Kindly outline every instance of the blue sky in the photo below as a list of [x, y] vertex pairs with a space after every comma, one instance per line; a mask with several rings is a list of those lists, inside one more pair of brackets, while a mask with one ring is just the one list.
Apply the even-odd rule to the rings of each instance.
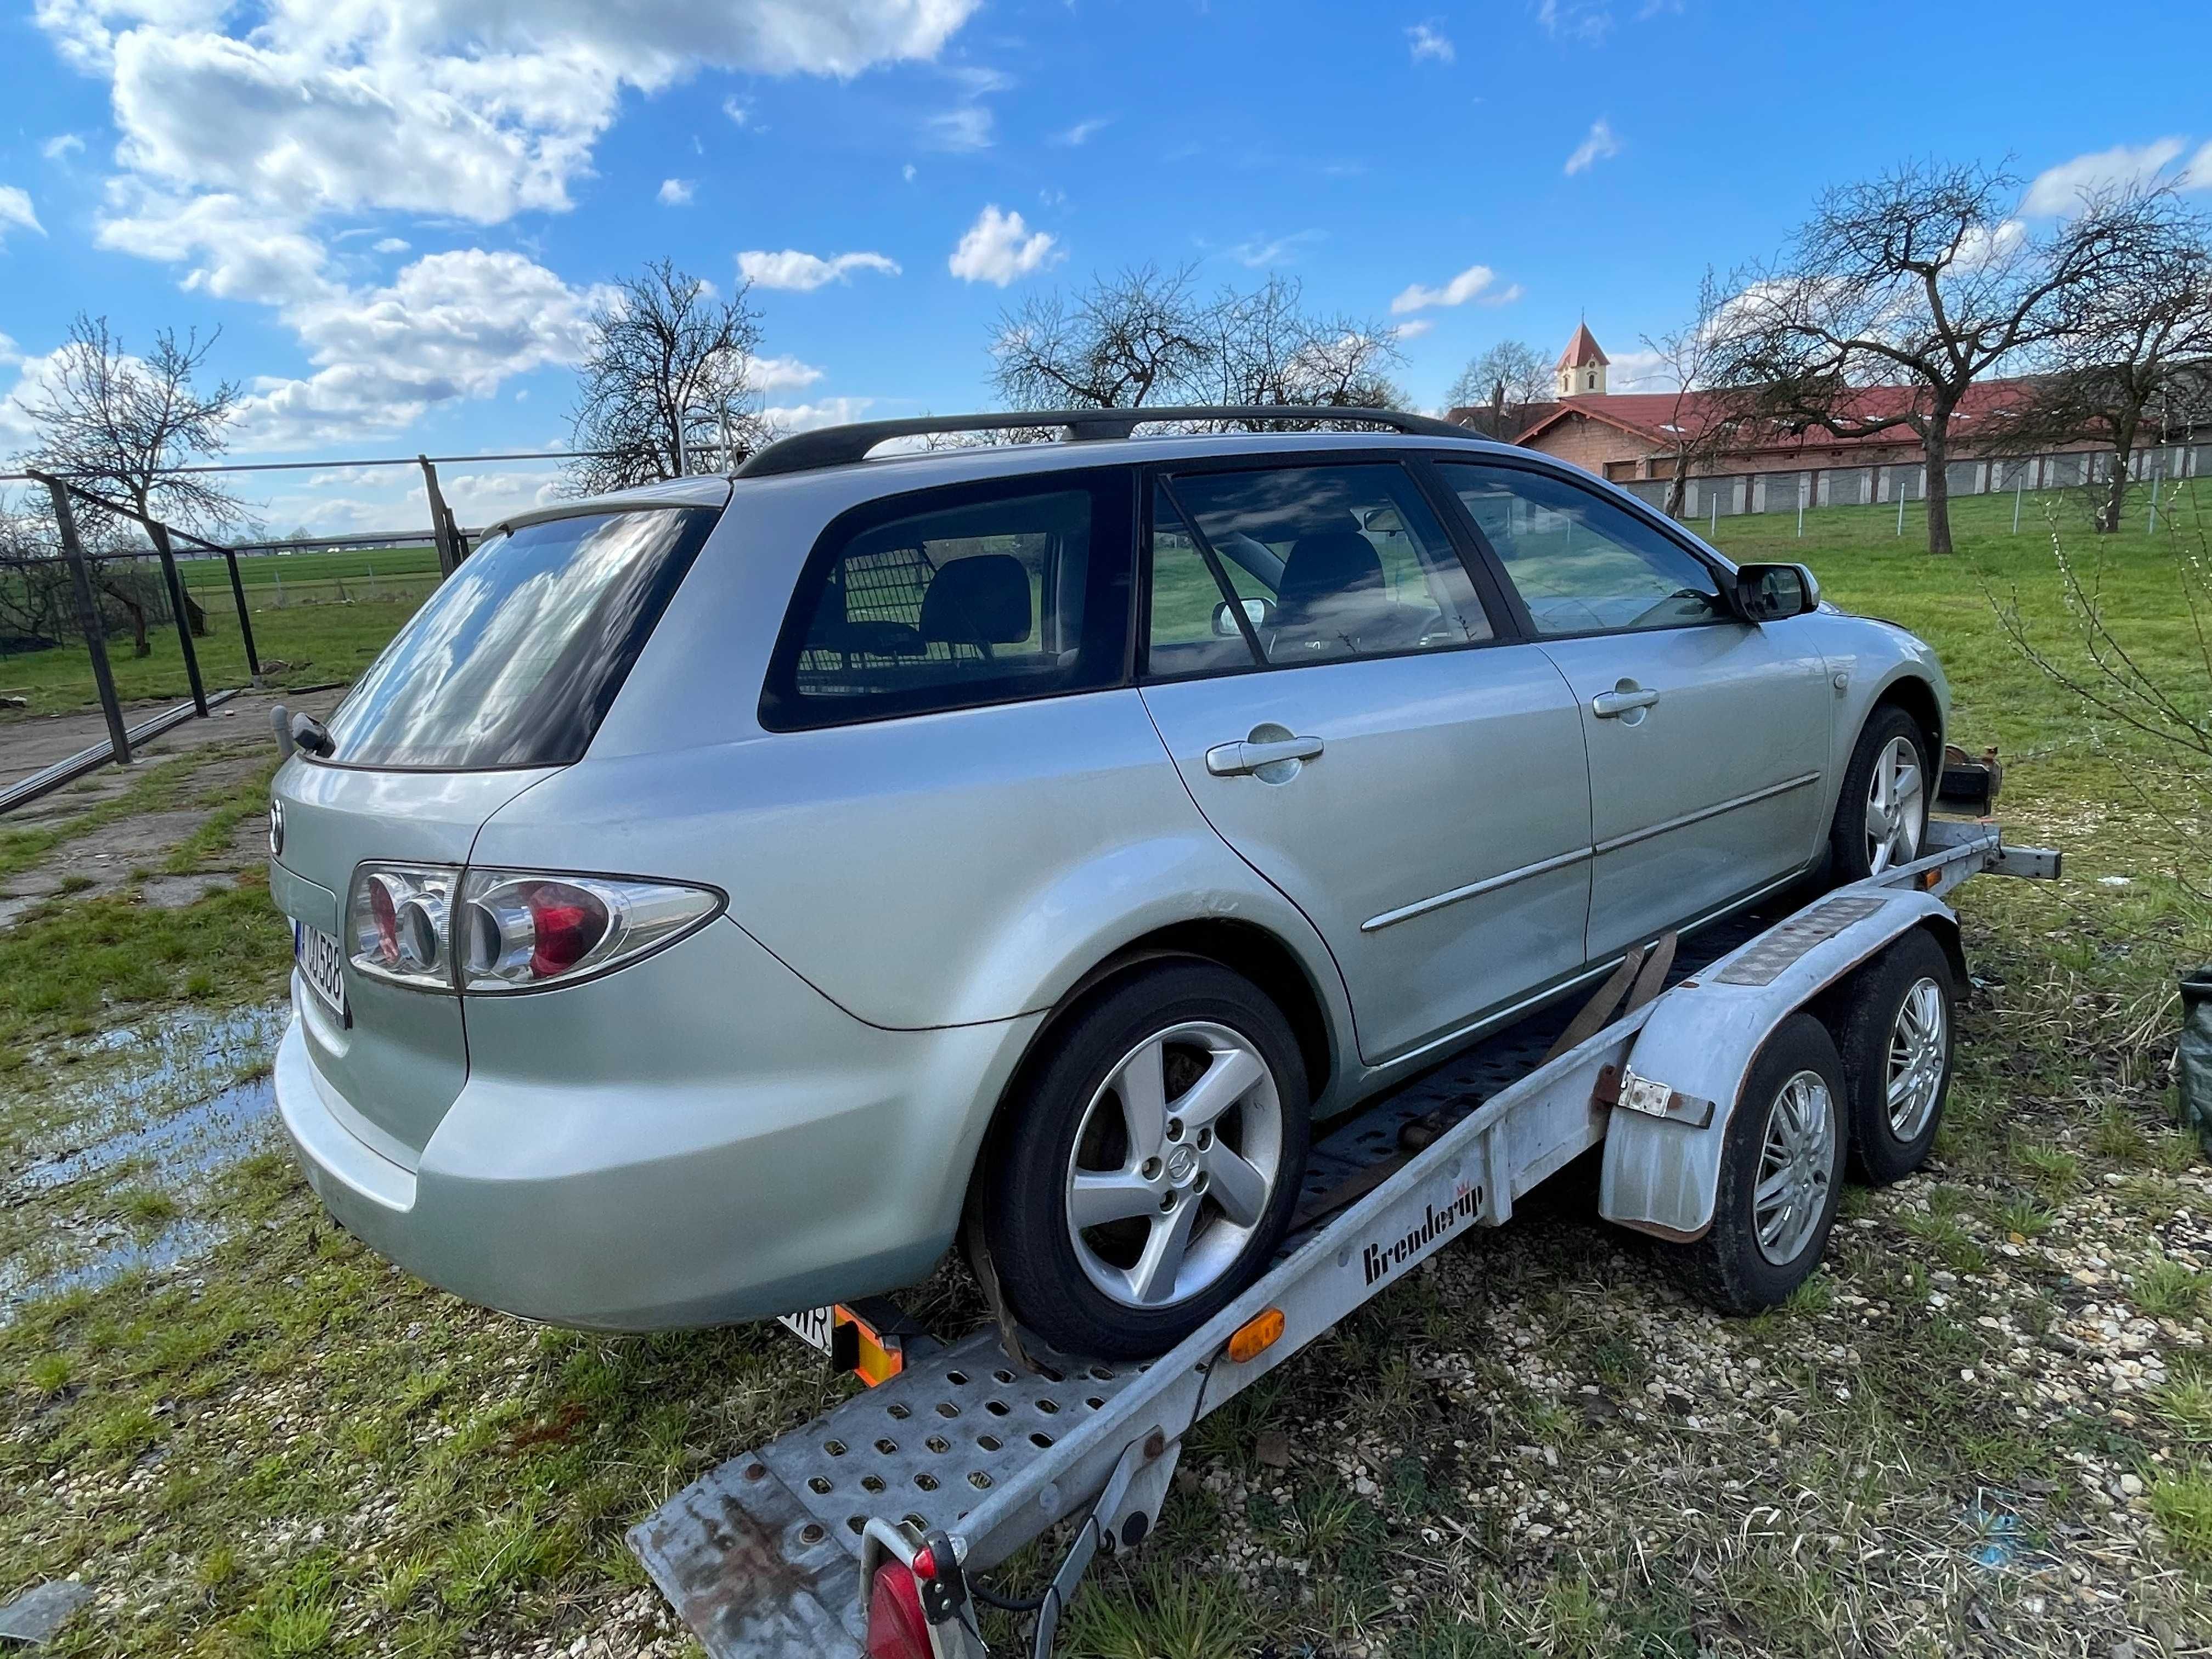
[[[1679, 322], [1706, 264], [1725, 268], [1773, 251], [1820, 187], [1916, 155], [2013, 160], [2031, 220], [2089, 179], [2160, 167], [2212, 192], [2212, 103], [2194, 66], [2212, 57], [2212, 8], [1946, 3], [1902, 14], [1834, 5], [1721, 4], [1713, 0], [1495, 0], [1475, 7], [1171, 0], [9, 0], [0, 38], [9, 96], [0, 133], [0, 397], [33, 386], [77, 307], [104, 314], [135, 344], [161, 325], [222, 330], [215, 366], [251, 388], [237, 453], [323, 458], [544, 447], [564, 441], [572, 362], [594, 287], [661, 254], [726, 289], [749, 252], [767, 334], [758, 376], [784, 422], [988, 405], [987, 344], [1002, 307], [1128, 262], [1196, 263], [1203, 285], [1295, 275], [1313, 302], [1402, 328], [1403, 385], [1432, 407], [1469, 356], [1508, 336], [1555, 351], [1583, 313], [1631, 379], [1639, 337]], [[281, 480], [268, 513], [335, 530], [389, 518], [401, 481], [336, 471]], [[461, 486], [464, 517], [539, 485], [488, 473]], [[21, 433], [0, 404], [0, 449]]]

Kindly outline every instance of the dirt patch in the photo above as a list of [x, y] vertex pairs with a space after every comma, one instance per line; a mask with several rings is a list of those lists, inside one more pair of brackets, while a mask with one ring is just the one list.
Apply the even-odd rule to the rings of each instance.
[[[336, 704], [344, 688], [329, 688], [294, 692], [243, 692], [212, 711], [206, 720], [191, 719], [148, 743], [137, 754], [173, 754], [210, 744], [228, 744], [246, 735], [264, 744], [274, 742], [270, 713], [280, 702], [288, 708], [325, 716]], [[104, 716], [97, 709], [11, 720], [0, 726], [0, 788], [108, 738]], [[179, 705], [171, 699], [128, 702], [122, 711], [127, 726]], [[93, 796], [128, 786], [130, 772], [109, 768], [86, 779]], [[0, 818], [0, 824], [21, 824], [29, 807]]]

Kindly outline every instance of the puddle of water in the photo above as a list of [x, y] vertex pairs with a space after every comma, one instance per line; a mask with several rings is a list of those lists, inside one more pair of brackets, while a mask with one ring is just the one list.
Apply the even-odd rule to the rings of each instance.
[[[60, 1291], [102, 1285], [133, 1269], [162, 1270], [204, 1253], [227, 1236], [222, 1224], [190, 1213], [190, 1199], [216, 1173], [272, 1142], [275, 1093], [266, 1069], [289, 1012], [282, 1003], [217, 1014], [191, 1012], [99, 1034], [34, 1057], [31, 1070], [51, 1082], [62, 1106], [59, 1130], [36, 1137], [46, 1145], [0, 1188], [0, 1206], [14, 1208], [61, 1193], [78, 1183], [94, 1183], [101, 1197], [124, 1185], [149, 1188], [179, 1200], [187, 1212], [150, 1229], [58, 1215], [41, 1243], [0, 1267], [0, 1323], [9, 1322], [25, 1303]], [[95, 1061], [81, 1077], [72, 1075], [71, 1061]]]

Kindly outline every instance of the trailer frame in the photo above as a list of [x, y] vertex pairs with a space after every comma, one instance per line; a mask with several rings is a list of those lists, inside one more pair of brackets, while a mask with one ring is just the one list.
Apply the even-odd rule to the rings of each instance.
[[[1914, 928], [1931, 928], [1961, 965], [1955, 920], [1942, 897], [1980, 872], [2056, 879], [2058, 853], [2006, 845], [1994, 822], [1932, 819], [1918, 860], [1823, 895], [1771, 925], [1686, 959], [1686, 977], [1555, 1055], [1544, 1052], [1565, 1020], [1526, 1021], [1329, 1127], [1309, 1158], [1306, 1204], [1385, 1159], [1403, 1160], [1352, 1201], [1296, 1230], [1267, 1271], [1192, 1336], [1153, 1361], [1090, 1361], [1024, 1341], [1033, 1370], [1024, 1372], [989, 1326], [939, 1349], [909, 1338], [903, 1371], [762, 1447], [722, 1463], [629, 1530], [628, 1540], [655, 1582], [714, 1659], [862, 1659], [878, 1570], [895, 1563], [911, 1573], [934, 1659], [987, 1659], [970, 1581], [1060, 1523], [1077, 1525], [1036, 1615], [1030, 1653], [1048, 1656], [1060, 1619], [1093, 1558], [1141, 1544], [1167, 1498], [1184, 1437], [1196, 1423], [1370, 1301], [1457, 1237], [1510, 1219], [1516, 1200], [1594, 1147], [1605, 1148], [1599, 1212], [1609, 1220], [1676, 1242], [1695, 1238], [1711, 1224], [1722, 1141], [1744, 1076], [1772, 1030]], [[1417, 1152], [1399, 1151], [1407, 1124], [1446, 1125]]]

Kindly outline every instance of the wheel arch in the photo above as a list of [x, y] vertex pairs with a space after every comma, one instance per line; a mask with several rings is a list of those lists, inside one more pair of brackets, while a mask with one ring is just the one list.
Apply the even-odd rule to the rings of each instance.
[[967, 1182], [969, 1206], [1007, 1121], [1010, 1108], [1066, 1022], [1113, 986], [1152, 963], [1193, 959], [1211, 963], [1249, 980], [1278, 1005], [1291, 1024], [1308, 1075], [1309, 1099], [1317, 1103], [1346, 1068], [1349, 1033], [1340, 1033], [1328, 1000], [1308, 964], [1273, 931], [1257, 922], [1215, 917], [1195, 918], [1158, 927], [1116, 948], [1078, 977], [1055, 1003], [1029, 1040], [993, 1108]]
[[1913, 720], [1927, 738], [1928, 762], [1931, 769], [1940, 774], [1946, 734], [1942, 702], [1931, 681], [1908, 671], [1900, 673], [1881, 688], [1860, 725], [1861, 731], [1885, 708], [1897, 708]]

